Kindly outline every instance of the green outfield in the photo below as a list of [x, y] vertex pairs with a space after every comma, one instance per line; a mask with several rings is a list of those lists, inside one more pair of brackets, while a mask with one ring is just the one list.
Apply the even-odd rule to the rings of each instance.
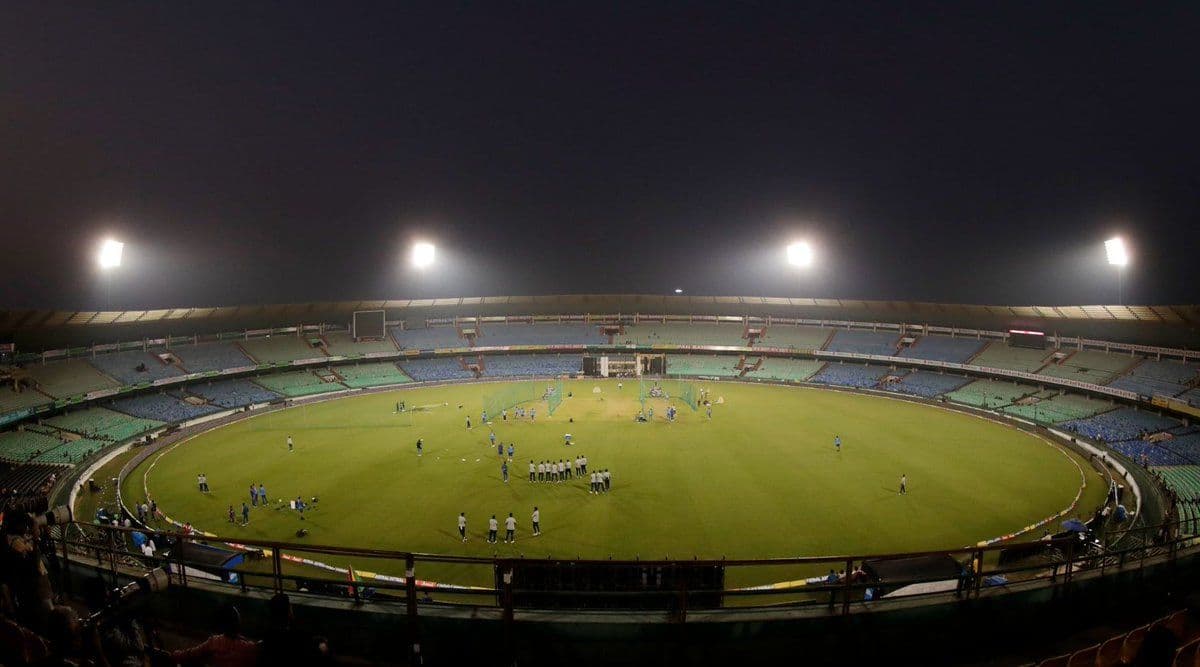
[[[293, 541], [299, 527], [310, 530], [303, 542], [450, 554], [618, 558], [755, 558], [906, 551], [956, 548], [1014, 531], [1068, 507], [1079, 490], [1082, 469], [1088, 482], [1078, 511], [1087, 513], [1103, 499], [1105, 485], [1086, 463], [1033, 435], [951, 410], [887, 398], [808, 388], [698, 382], [715, 402], [711, 419], [682, 405], [676, 423], [665, 421], [666, 401], [653, 398], [654, 422], [637, 424], [638, 382], [579, 380], [564, 383], [570, 395], [551, 418], [539, 400], [537, 422], [494, 419], [492, 429], [478, 423], [485, 396], [497, 392], [495, 383], [408, 389], [333, 400], [257, 416], [204, 433], [149, 459], [126, 479], [122, 495], [140, 501], [144, 483], [166, 514], [203, 530], [250, 539]], [[610, 468], [614, 485], [608, 495], [590, 495], [585, 481], [529, 484], [528, 462], [587, 455], [590, 468]], [[264, 483], [273, 506], [253, 509], [247, 526], [227, 523], [227, 506], [241, 507], [251, 484]], [[518, 521], [517, 544], [485, 544], [486, 519], [494, 513], [501, 521], [512, 511]], [[501, 442], [516, 444], [508, 485], [501, 482], [501, 460], [487, 438], [493, 429]], [[303, 520], [274, 499], [320, 497]], [[489, 583], [490, 572], [442, 571], [470, 583]], [[469, 520], [469, 542], [459, 540], [455, 521], [462, 510]], [[530, 512], [540, 506], [543, 535], [530, 537]], [[206, 472], [212, 492], [206, 495], [196, 490], [196, 475]], [[908, 476], [908, 495], [897, 494], [901, 473]], [[396, 574], [379, 563], [354, 563]], [[396, 415], [396, 401], [403, 400], [410, 410]], [[564, 447], [562, 434], [570, 432], [576, 444]], [[424, 439], [424, 455], [418, 458], [414, 442]], [[835, 434], [844, 442], [840, 453], [832, 446]], [[287, 451], [287, 435], [295, 438], [295, 452]], [[764, 573], [739, 578], [748, 581], [770, 577]]]

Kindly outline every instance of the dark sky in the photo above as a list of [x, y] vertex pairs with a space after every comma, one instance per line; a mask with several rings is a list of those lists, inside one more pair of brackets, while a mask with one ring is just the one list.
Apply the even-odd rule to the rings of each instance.
[[[1115, 273], [1105, 265], [1102, 241], [1120, 232], [1133, 244], [1135, 257], [1124, 278], [1126, 302], [1200, 303], [1200, 3], [727, 3], [380, 3], [288, 3], [134, 2], [10, 2], [0, 9], [0, 307], [140, 307], [514, 293], [613, 292], [818, 296], [995, 303], [1111, 303], [1117, 299]], [[95, 245], [107, 233], [127, 241], [126, 266], [106, 279], [94, 269]], [[408, 243], [422, 235], [438, 243], [444, 262], [423, 276], [404, 267]], [[801, 272], [783, 265], [783, 245], [798, 237], [812, 241], [818, 266]]]

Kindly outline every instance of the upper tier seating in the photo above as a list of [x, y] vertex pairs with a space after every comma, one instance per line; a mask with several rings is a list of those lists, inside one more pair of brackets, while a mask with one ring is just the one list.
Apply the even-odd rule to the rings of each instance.
[[52, 402], [51, 398], [32, 388], [25, 387], [19, 392], [13, 391], [11, 382], [0, 385], [0, 414], [7, 413], [29, 408], [34, 408], [46, 405]]
[[840, 329], [835, 332], [826, 349], [830, 351], [890, 356], [895, 354], [899, 336], [898, 332], [890, 331], [846, 330]]
[[1200, 463], [1200, 432], [1191, 431], [1171, 439], [1163, 441], [1158, 445], [1174, 452], [1192, 463]]
[[398, 349], [392, 338], [387, 336], [381, 340], [356, 342], [349, 331], [326, 332], [322, 337], [326, 344], [326, 349], [330, 355], [352, 357], [373, 353], [396, 353]]
[[389, 331], [397, 345], [402, 349], [415, 349], [426, 350], [431, 349], [468, 347], [467, 341], [459, 337], [457, 330], [454, 326], [444, 326], [440, 327], [403, 330], [394, 327]]
[[809, 350], [822, 349], [833, 332], [832, 329], [818, 327], [800, 326], [773, 325], [766, 327], [765, 334], [757, 344], [768, 347], [789, 348], [801, 350]]
[[475, 346], [551, 345], [569, 344], [582, 345], [595, 345], [607, 343], [607, 337], [602, 335], [598, 326], [584, 323], [545, 323], [533, 324], [511, 323], [484, 323], [481, 328], [482, 335], [477, 335]]
[[272, 374], [254, 378], [255, 382], [270, 390], [288, 397], [298, 397], [330, 392], [347, 389], [344, 385], [336, 382], [328, 382], [309, 371], [305, 370]]
[[578, 354], [531, 354], [529, 355], [508, 355], [484, 356], [484, 375], [494, 377], [521, 376], [554, 376], [579, 373], [582, 369], [582, 357]]
[[814, 383], [861, 388], [875, 388], [881, 379], [890, 373], [890, 369], [886, 367], [856, 363], [846, 363], [830, 362], [825, 365], [820, 372], [811, 377], [809, 381]]
[[964, 363], [986, 346], [986, 341], [970, 338], [959, 338], [937, 335], [919, 337], [913, 345], [903, 350], [898, 356], [902, 357], [959, 363]]
[[1131, 440], [1107, 444], [1108, 448], [1116, 451], [1126, 456], [1138, 464], [1142, 463], [1144, 454], [1146, 464], [1152, 466], [1166, 466], [1185, 465], [1193, 462], [1166, 447], [1140, 440]]
[[24, 463], [43, 453], [51, 451], [61, 446], [63, 442], [58, 438], [28, 429], [0, 433], [0, 460], [18, 463]]
[[955, 402], [978, 407], [995, 408], [1010, 404], [1020, 398], [1038, 391], [1037, 387], [1008, 381], [982, 379], [972, 382], [947, 394], [947, 398]]
[[1165, 431], [1181, 426], [1178, 421], [1152, 413], [1130, 408], [1121, 408], [1099, 414], [1089, 418], [1064, 422], [1062, 427], [1087, 437], [1108, 442], [1136, 439], [1143, 435]]
[[[135, 350], [95, 355], [90, 361], [95, 366], [108, 375], [127, 385], [139, 384], [182, 375], [184, 371], [173, 365], [165, 364], [152, 353], [140, 350]], [[139, 366], [145, 370], [138, 370]]]
[[309, 343], [307, 337], [298, 337], [294, 335], [276, 335], [267, 337], [238, 341], [242, 348], [256, 360], [260, 363], [288, 363], [301, 359], [314, 359], [327, 356], [321, 349], [312, 347]]
[[99, 407], [88, 407], [81, 409], [77, 409], [45, 420], [46, 424], [91, 438], [103, 440], [120, 441], [136, 436], [163, 425], [160, 421], [135, 417]]
[[418, 381], [440, 381], [466, 379], [474, 379], [476, 374], [464, 368], [457, 357], [401, 361], [400, 366], [409, 376]]
[[1200, 364], [1166, 361], [1146, 360], [1133, 368], [1129, 373], [1114, 380], [1109, 386], [1136, 392], [1140, 395], [1152, 396], [1157, 395], [1175, 396], [1186, 390], [1189, 382], [1195, 381], [1200, 373]]
[[193, 373], [249, 367], [256, 364], [232, 342], [216, 342], [174, 347], [170, 351], [180, 358], [181, 364], [187, 371]]
[[199, 405], [193, 405], [168, 394], [158, 393], [152, 393], [143, 395], [120, 399], [113, 401], [110, 407], [115, 410], [134, 416], [164, 422], [180, 422], [185, 421], [220, 411], [220, 407], [207, 404]]
[[1003, 408], [1005, 412], [1038, 422], [1047, 423], [1055, 423], [1088, 417], [1106, 410], [1112, 409], [1113, 405], [1109, 402], [1073, 394], [1056, 395], [1023, 405], [1014, 404]]
[[671, 375], [705, 376], [722, 377], [737, 377], [741, 371], [735, 368], [739, 358], [732, 356], [686, 355], [666, 355], [667, 373]]
[[72, 465], [80, 462], [93, 454], [114, 444], [114, 442], [85, 438], [81, 438], [76, 440], [63, 442], [60, 446], [52, 450], [45, 452], [31, 460], [31, 463], [45, 464]]
[[40, 390], [58, 398], [64, 398], [102, 389], [119, 387], [120, 383], [103, 374], [83, 359], [72, 359], [72, 360], [49, 362], [45, 364], [30, 364], [27, 368], [30, 376], [37, 384]]
[[745, 327], [739, 323], [731, 323], [719, 324], [707, 323], [648, 323], [626, 326], [624, 335], [619, 335], [614, 339], [615, 344], [632, 343], [644, 345], [703, 345], [746, 346], [749, 342], [743, 338]]
[[928, 371], [915, 371], [904, 376], [901, 381], [887, 383], [883, 387], [890, 391], [932, 398], [960, 388], [970, 382], [970, 378], [958, 375], [937, 373]]
[[1048, 376], [1104, 385], [1111, 381], [1138, 359], [1125, 354], [1113, 354], [1089, 350], [1080, 350], [1071, 355], [1060, 364], [1051, 363], [1039, 373]]
[[402, 384], [412, 382], [411, 378], [406, 375], [392, 362], [378, 362], [334, 367], [333, 370], [342, 378], [345, 385], [355, 388]]
[[990, 344], [971, 361], [971, 365], [1029, 372], [1034, 372], [1043, 366], [1052, 351], [1013, 347], [999, 341], [995, 341]]
[[748, 371], [744, 377], [751, 378], [784, 381], [806, 381], [819, 371], [825, 362], [817, 360], [794, 359], [769, 357], [764, 359], [762, 365], [756, 370]]
[[246, 379], [230, 379], [212, 382], [200, 382], [189, 384], [183, 389], [188, 393], [207, 399], [210, 403], [225, 408], [235, 408], [258, 403], [265, 403], [281, 398], [280, 394], [266, 389]]

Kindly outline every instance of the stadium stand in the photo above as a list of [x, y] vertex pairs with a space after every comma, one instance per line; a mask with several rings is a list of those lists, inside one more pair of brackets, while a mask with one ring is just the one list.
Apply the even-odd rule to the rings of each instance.
[[260, 363], [288, 363], [301, 359], [313, 359], [326, 356], [324, 350], [311, 346], [307, 337], [299, 337], [292, 335], [280, 335], [261, 338], [238, 341], [242, 348], [254, 359]]
[[189, 372], [200, 372], [215, 371], [253, 366], [254, 362], [241, 351], [235, 344], [228, 342], [217, 342], [175, 347], [170, 350], [180, 359], [181, 365]]
[[13, 390], [10, 382], [0, 386], [0, 414], [47, 405], [52, 402], [51, 398], [32, 388], [25, 387], [19, 392]]
[[631, 343], [647, 345], [657, 344], [746, 346], [748, 342], [742, 337], [745, 329], [742, 324], [731, 323], [727, 324], [703, 323], [681, 323], [657, 324], [649, 323], [626, 326], [624, 335], [617, 337], [616, 343]]
[[528, 355], [506, 355], [484, 356], [484, 375], [496, 377], [533, 375], [538, 376], [553, 376], [579, 373], [582, 369], [582, 357], [578, 354], [555, 355], [551, 354], [532, 354]]
[[1109, 386], [1136, 392], [1141, 395], [1151, 396], [1156, 395], [1175, 396], [1188, 389], [1189, 383], [1196, 382], [1200, 374], [1200, 365], [1173, 361], [1145, 360], [1133, 368], [1129, 373], [1114, 380]]
[[889, 356], [896, 354], [896, 346], [900, 336], [897, 332], [889, 331], [843, 330], [839, 329], [834, 334], [825, 349], [831, 351]]
[[1139, 438], [1145, 435], [1166, 431], [1181, 426], [1178, 421], [1148, 412], [1129, 408], [1119, 408], [1089, 418], [1065, 422], [1061, 425], [1067, 429], [1093, 439], [1109, 442], [1114, 442]]
[[901, 381], [885, 383], [884, 390], [932, 398], [960, 388], [970, 382], [970, 378], [964, 376], [924, 371], [915, 371], [904, 376]]
[[78, 439], [65, 441], [58, 447], [33, 458], [30, 462], [40, 464], [71, 465], [78, 463], [95, 453], [116, 443], [87, 438]]
[[216, 412], [221, 411], [221, 407], [208, 404], [194, 405], [166, 393], [151, 393], [132, 397], [115, 400], [109, 405], [113, 409], [134, 416], [162, 422], [182, 422]]
[[127, 385], [139, 384], [182, 375], [184, 371], [172, 364], [165, 364], [154, 354], [141, 350], [99, 354], [90, 359], [91, 364], [103, 372]]
[[1102, 385], [1112, 381], [1123, 371], [1138, 361], [1138, 358], [1123, 354], [1112, 354], [1089, 350], [1081, 350], [1075, 352], [1060, 363], [1052, 363], [1040, 371], [1041, 374], [1053, 377], [1076, 380]]
[[1154, 467], [1153, 469], [1167, 486], [1173, 490], [1182, 498], [1194, 500], [1200, 498], [1200, 465], [1189, 464], [1185, 465], [1171, 465]]
[[520, 323], [496, 323], [482, 325], [482, 335], [476, 337], [476, 346], [543, 345], [570, 344], [585, 345], [594, 345], [607, 343], [607, 339], [596, 325], [565, 323], [524, 324]]
[[970, 338], [959, 338], [937, 335], [919, 337], [914, 344], [900, 352], [897, 356], [911, 358], [960, 363], [965, 362], [985, 347], [986, 341]]
[[428, 359], [402, 361], [400, 365], [403, 371], [415, 380], [420, 381], [440, 381], [464, 379], [472, 379], [476, 377], [472, 371], [465, 369], [457, 356], [448, 358]]
[[1047, 350], [1039, 350], [1013, 347], [1001, 342], [996, 341], [991, 343], [971, 361], [971, 364], [985, 367], [1030, 372], [1036, 371], [1042, 367], [1052, 351]]
[[466, 347], [468, 342], [459, 337], [457, 329], [451, 326], [447, 327], [421, 328], [404, 330], [395, 327], [390, 330], [393, 339], [401, 349], [432, 349]]
[[947, 398], [955, 402], [976, 407], [995, 408], [1010, 404], [1023, 397], [1035, 393], [1038, 389], [1032, 386], [1007, 381], [993, 380], [977, 380], [947, 394]]
[[1009, 405], [1003, 408], [1002, 411], [1038, 422], [1053, 423], [1085, 418], [1114, 407], [1110, 402], [1073, 394], [1060, 394]]
[[740, 375], [740, 370], [735, 367], [738, 362], [739, 357], [725, 356], [691, 355], [666, 355], [667, 373], [673, 375], [726, 377], [735, 377]]
[[45, 424], [91, 438], [119, 442], [163, 425], [160, 421], [136, 417], [99, 407], [88, 407], [67, 412], [45, 420]]
[[814, 360], [808, 360], [781, 358], [765, 358], [761, 366], [757, 369], [749, 371], [743, 376], [749, 378], [782, 381], [805, 381], [821, 370], [825, 362]]
[[388, 337], [382, 340], [356, 342], [349, 331], [342, 332], [327, 332], [322, 337], [326, 344], [326, 348], [330, 355], [352, 357], [372, 353], [396, 353], [398, 349], [392, 338]]
[[23, 463], [31, 460], [40, 455], [55, 450], [64, 443], [58, 438], [29, 429], [22, 429], [0, 433], [0, 460], [16, 463]]
[[1200, 432], [1190, 430], [1187, 432], [1176, 436], [1170, 439], [1164, 440], [1158, 445], [1177, 454], [1191, 463], [1200, 463]]
[[406, 375], [392, 362], [378, 362], [336, 367], [334, 370], [346, 386], [356, 388], [410, 383], [412, 379]]
[[309, 371], [293, 371], [261, 376], [254, 379], [256, 383], [271, 391], [290, 397], [298, 397], [347, 389], [342, 383], [328, 382]]
[[232, 379], [205, 383], [190, 384], [185, 387], [183, 392], [203, 398], [215, 405], [225, 408], [235, 408], [257, 403], [265, 403], [281, 398], [280, 394], [266, 389], [256, 383], [243, 379]]
[[120, 383], [105, 375], [82, 359], [67, 360], [27, 366], [27, 371], [40, 390], [55, 397], [64, 398], [102, 389], [119, 387]]
[[804, 350], [822, 349], [833, 333], [832, 329], [804, 326], [768, 326], [758, 344], [769, 347], [790, 348]]
[[0, 476], [0, 488], [19, 494], [35, 492], [45, 487], [50, 477], [63, 471], [63, 467], [54, 465], [24, 464], [12, 468]]
[[1107, 447], [1124, 455], [1133, 461], [1140, 464], [1144, 461], [1147, 466], [1166, 466], [1185, 465], [1193, 462], [1172, 450], [1154, 443], [1138, 440], [1130, 440], [1121, 442], [1107, 443]]
[[1192, 406], [1200, 407], [1200, 388], [1196, 388], [1187, 391], [1179, 395], [1178, 399]]
[[838, 363], [832, 362], [827, 364], [816, 374], [810, 378], [810, 382], [822, 384], [862, 388], [873, 388], [891, 371], [886, 367], [853, 363]]

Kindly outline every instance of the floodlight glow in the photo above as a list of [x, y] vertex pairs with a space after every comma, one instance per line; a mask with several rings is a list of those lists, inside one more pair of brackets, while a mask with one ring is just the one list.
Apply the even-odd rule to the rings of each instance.
[[435, 256], [435, 246], [427, 242], [420, 242], [413, 245], [412, 256], [412, 261], [415, 266], [420, 269], [427, 268], [433, 264]]
[[810, 245], [806, 242], [801, 241], [788, 245], [786, 251], [789, 264], [800, 267], [805, 267], [810, 266], [813, 262], [813, 251]]
[[675, 294], [682, 294], [683, 292], [684, 291], [680, 288], [676, 288], [674, 291]]
[[124, 243], [110, 239], [103, 242], [98, 256], [98, 260], [100, 267], [106, 269], [119, 267], [121, 264]]
[[1129, 258], [1126, 247], [1122, 239], [1118, 237], [1110, 239], [1105, 242], [1105, 248], [1109, 264], [1120, 267], [1127, 266]]

